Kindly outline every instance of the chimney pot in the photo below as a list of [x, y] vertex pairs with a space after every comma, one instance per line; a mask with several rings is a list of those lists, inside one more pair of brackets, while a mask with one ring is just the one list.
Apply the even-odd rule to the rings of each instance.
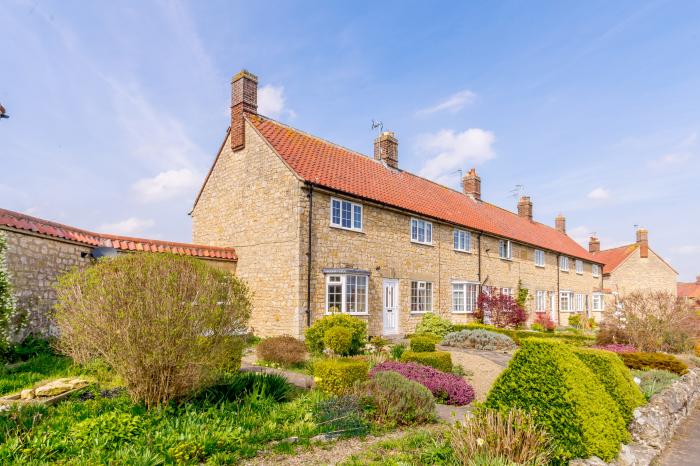
[[522, 196], [518, 203], [518, 215], [521, 217], [526, 218], [531, 221], [533, 217], [533, 204], [529, 196]]
[[591, 236], [589, 240], [589, 252], [593, 253], [601, 251], [600, 250], [600, 240], [595, 236]]
[[700, 275], [697, 275], [696, 278], [696, 284], [700, 285]]
[[374, 158], [385, 163], [388, 166], [395, 169], [398, 169], [398, 140], [395, 136], [394, 132], [388, 131], [384, 131], [374, 140]]
[[231, 88], [231, 146], [232, 150], [239, 150], [243, 148], [245, 144], [245, 123], [244, 116], [246, 113], [255, 115], [257, 112], [257, 93], [258, 77], [245, 70], [242, 70], [232, 78]]
[[555, 219], [555, 226], [556, 230], [560, 232], [565, 234], [566, 232], [566, 220], [564, 216], [560, 213]]
[[648, 230], [642, 228], [638, 228], [636, 234], [636, 241], [639, 246], [640, 250], [640, 258], [647, 258], [649, 249], [648, 242]]
[[476, 200], [481, 200], [481, 182], [480, 178], [477, 174], [475, 168], [471, 168], [467, 174], [463, 177], [462, 181], [462, 185], [464, 194], [468, 195]]

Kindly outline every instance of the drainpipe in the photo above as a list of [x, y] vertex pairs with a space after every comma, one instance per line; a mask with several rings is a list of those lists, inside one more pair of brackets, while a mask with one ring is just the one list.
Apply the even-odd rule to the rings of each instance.
[[307, 263], [307, 307], [306, 312], [307, 316], [307, 327], [310, 327], [311, 323], [311, 278], [312, 256], [312, 230], [313, 208], [313, 185], [307, 182], [309, 189], [309, 195], [308, 193], [309, 203], [308, 228], [308, 240]]
[[483, 293], [482, 292], [482, 283], [481, 262], [481, 239], [483, 232], [479, 232], [478, 237], [478, 272], [479, 290], [479, 294]]
[[557, 308], [557, 325], [560, 325], [561, 319], [560, 309], [560, 305], [561, 301], [560, 296], [560, 254], [557, 254], [557, 261], [556, 265], [557, 275], [557, 292], [555, 300]]

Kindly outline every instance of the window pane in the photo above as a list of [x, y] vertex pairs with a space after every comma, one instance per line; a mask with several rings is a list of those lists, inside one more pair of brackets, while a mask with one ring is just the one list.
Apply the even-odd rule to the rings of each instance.
[[478, 286], [474, 284], [467, 284], [467, 293], [466, 312], [473, 312], [476, 308], [477, 292]]
[[411, 239], [415, 241], [415, 239], [416, 241], [418, 236], [417, 229], [417, 221], [414, 219], [412, 219], [411, 222]]
[[332, 224], [336, 225], [340, 225], [341, 221], [340, 220], [340, 201], [336, 200], [332, 200]]
[[356, 312], [356, 276], [348, 275], [346, 278], [346, 291], [345, 289], [346, 297], [346, 312]]
[[415, 313], [418, 309], [418, 304], [417, 306], [418, 301], [417, 290], [417, 282], [411, 282], [411, 311]]
[[426, 282], [425, 295], [425, 309], [423, 310], [430, 311], [432, 310], [432, 283], [428, 282], [427, 284]]
[[358, 276], [356, 282], [357, 289], [357, 293], [356, 312], [360, 312], [362, 313], [367, 312], [366, 306], [367, 288], [367, 276]]
[[460, 249], [459, 242], [459, 231], [457, 230], [455, 230], [453, 234], [453, 239], [454, 249]]
[[432, 225], [433, 224], [425, 222], [426, 230], [426, 242], [430, 243], [431, 241], [432, 243]]
[[351, 226], [351, 203], [343, 200], [342, 205], [342, 226], [346, 228], [350, 228]]
[[362, 207], [358, 205], [354, 205], [353, 207], [354, 215], [354, 223], [353, 227], [356, 229], [361, 229], [362, 227]]
[[453, 284], [453, 297], [452, 295], [453, 303], [453, 312], [464, 312], [464, 300], [465, 302], [464, 290], [465, 284]]
[[328, 297], [327, 295], [328, 311], [331, 312], [340, 312], [342, 305], [342, 286], [339, 284], [329, 284], [328, 287]]

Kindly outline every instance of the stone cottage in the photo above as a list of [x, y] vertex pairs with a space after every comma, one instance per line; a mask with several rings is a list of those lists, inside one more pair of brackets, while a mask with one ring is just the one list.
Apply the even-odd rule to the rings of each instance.
[[398, 141], [392, 132], [383, 132], [375, 139], [373, 156], [366, 156], [257, 114], [257, 77], [243, 70], [232, 79], [231, 125], [192, 208], [193, 242], [235, 249], [238, 259], [236, 272], [254, 291], [252, 326], [257, 335], [302, 334], [310, 323], [331, 312], [341, 312], [367, 319], [370, 333], [388, 335], [412, 332], [425, 312], [439, 313], [454, 322], [471, 321], [479, 292], [516, 294], [519, 287], [529, 290], [528, 311], [548, 313], [556, 323], [566, 324], [572, 312], [599, 318], [603, 309], [603, 262], [567, 235], [565, 217], [557, 216], [554, 228], [533, 220], [533, 203], [529, 197], [521, 197], [515, 213], [481, 199], [481, 180], [473, 168], [464, 178], [460, 192], [400, 169]]

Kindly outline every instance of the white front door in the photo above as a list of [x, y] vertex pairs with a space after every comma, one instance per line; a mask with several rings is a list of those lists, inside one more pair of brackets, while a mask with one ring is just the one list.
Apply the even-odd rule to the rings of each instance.
[[394, 335], [398, 333], [399, 293], [398, 280], [394, 279], [383, 279], [383, 335]]

